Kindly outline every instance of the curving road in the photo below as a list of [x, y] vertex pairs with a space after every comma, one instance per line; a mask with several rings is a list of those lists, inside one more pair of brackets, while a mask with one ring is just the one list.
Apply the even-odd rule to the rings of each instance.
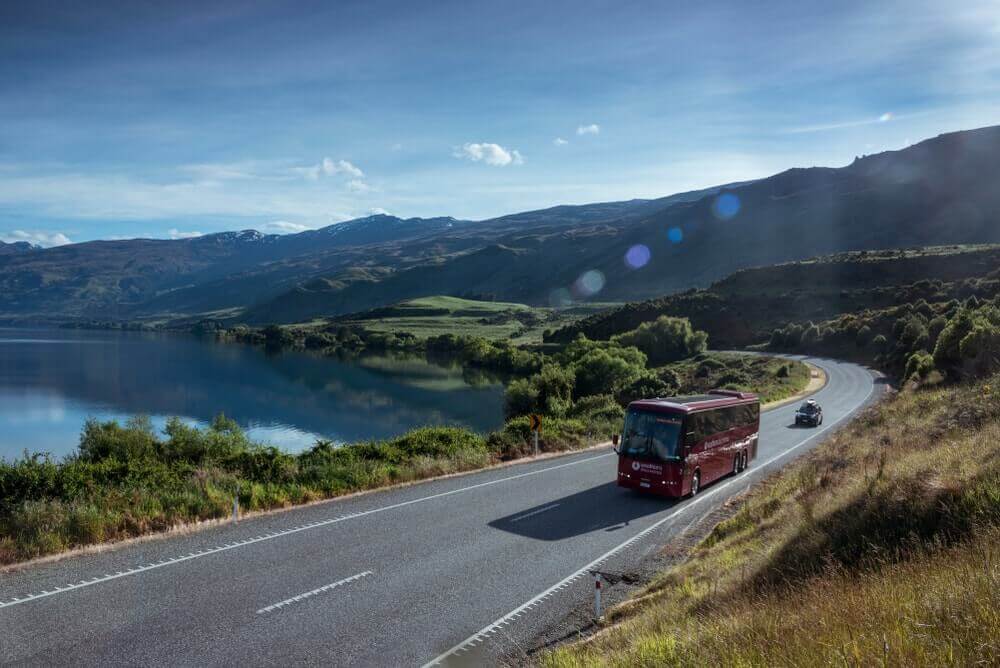
[[696, 498], [675, 502], [636, 495], [615, 486], [615, 456], [608, 450], [598, 450], [353, 497], [175, 537], [134, 543], [101, 553], [83, 555], [0, 575], [0, 662], [4, 664], [254, 665], [300, 663], [350, 665], [484, 664], [522, 645], [572, 607], [592, 596], [592, 583], [584, 576], [588, 568], [623, 569], [759, 478], [819, 442], [831, 429], [877, 395], [880, 385], [870, 372], [850, 363], [804, 358], [826, 370], [830, 381], [815, 396], [825, 409], [825, 423], [818, 429], [793, 428], [794, 404], [763, 413], [758, 458], [749, 471], [708, 486]]

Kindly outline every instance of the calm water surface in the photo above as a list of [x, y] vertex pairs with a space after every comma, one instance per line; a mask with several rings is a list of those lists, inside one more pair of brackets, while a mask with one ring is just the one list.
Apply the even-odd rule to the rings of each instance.
[[63, 455], [75, 450], [83, 423], [89, 417], [124, 420], [135, 414], [149, 415], [158, 429], [172, 415], [203, 425], [222, 412], [238, 421], [253, 438], [294, 452], [311, 446], [317, 438], [346, 442], [397, 435], [413, 427], [429, 424], [460, 425], [486, 431], [502, 422], [502, 385], [492, 382], [469, 384], [459, 369], [434, 365], [421, 358], [363, 357], [352, 362], [297, 352], [269, 355], [261, 349], [238, 344], [221, 344], [180, 335], [68, 330], [0, 329], [0, 457], [10, 459], [27, 451]]

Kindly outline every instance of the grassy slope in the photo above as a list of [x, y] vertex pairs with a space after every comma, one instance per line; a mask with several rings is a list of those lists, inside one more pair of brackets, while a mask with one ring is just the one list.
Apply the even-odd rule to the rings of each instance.
[[637, 600], [618, 607], [608, 617], [614, 624], [588, 642], [562, 648], [541, 658], [547, 666], [778, 665], [879, 665], [924, 666], [989, 664], [1000, 655], [1000, 403], [995, 395], [1000, 376], [987, 383], [905, 393], [874, 408], [803, 460], [754, 489], [738, 514], [717, 526], [686, 563], [658, 577]]
[[337, 318], [332, 321], [335, 325], [351, 325], [375, 332], [408, 332], [421, 339], [444, 334], [479, 336], [492, 340], [507, 339], [516, 344], [541, 342], [543, 330], [559, 328], [580, 318], [617, 305], [608, 303], [587, 303], [564, 309], [533, 307], [518, 303], [478, 301], [447, 296], [430, 296], [406, 301], [390, 306]]

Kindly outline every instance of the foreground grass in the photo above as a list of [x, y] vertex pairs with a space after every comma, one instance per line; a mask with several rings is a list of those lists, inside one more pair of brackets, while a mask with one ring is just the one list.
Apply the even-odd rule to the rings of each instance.
[[563, 648], [540, 658], [545, 666], [782, 665], [877, 665], [922, 666], [995, 664], [1000, 653], [1000, 405], [993, 391], [1000, 379], [990, 382], [906, 393], [871, 410], [800, 463], [761, 484], [735, 516], [720, 524], [684, 564], [660, 576], [636, 599], [611, 611], [608, 628], [587, 642]]

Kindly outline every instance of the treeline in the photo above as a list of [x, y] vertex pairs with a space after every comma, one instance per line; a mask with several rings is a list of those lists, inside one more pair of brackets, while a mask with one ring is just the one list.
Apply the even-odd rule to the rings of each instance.
[[507, 375], [522, 375], [532, 373], [540, 368], [543, 356], [540, 352], [517, 346], [505, 340], [492, 340], [477, 336], [444, 334], [421, 339], [408, 332], [377, 332], [354, 326], [339, 326], [324, 330], [291, 327], [271, 324], [261, 329], [245, 327], [218, 330], [213, 334], [220, 340], [262, 345], [272, 351], [301, 349], [328, 355], [352, 356], [364, 353], [385, 353], [424, 354], [432, 361], [457, 362], [467, 367]]
[[758, 392], [764, 402], [782, 399], [801, 390], [809, 381], [809, 370], [801, 363], [771, 357], [707, 352], [707, 335], [694, 329], [688, 320], [662, 316], [654, 321], [606, 341], [593, 341], [581, 335], [557, 352], [545, 358], [538, 372], [510, 383], [507, 387], [505, 409], [508, 416], [539, 413], [557, 416], [571, 414], [576, 406], [602, 404], [623, 407], [635, 399], [699, 393], [715, 387]]
[[845, 253], [818, 259], [740, 271], [704, 290], [692, 290], [643, 302], [631, 303], [584, 318], [546, 335], [545, 340], [551, 343], [567, 343], [581, 333], [592, 339], [606, 340], [664, 315], [689, 319], [695, 328], [706, 331], [716, 347], [743, 347], [766, 341], [773, 330], [788, 324], [831, 320], [841, 314], [883, 309], [924, 300], [933, 303], [970, 298], [990, 299], [1000, 291], [1000, 248], [987, 246]]
[[955, 380], [982, 376], [1000, 369], [1000, 294], [988, 301], [972, 296], [962, 302], [955, 300], [934, 304], [922, 300], [892, 308], [845, 315], [837, 319], [819, 323], [792, 324], [773, 331], [767, 347], [772, 350], [796, 351], [869, 360], [906, 380], [935, 383], [947, 379]]

